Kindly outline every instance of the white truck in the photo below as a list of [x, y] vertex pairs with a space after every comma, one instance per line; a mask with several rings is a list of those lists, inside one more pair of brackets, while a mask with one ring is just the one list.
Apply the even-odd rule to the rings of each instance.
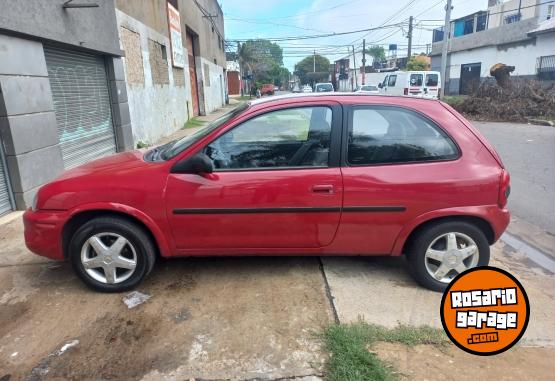
[[439, 71], [397, 71], [395, 72], [387, 73], [384, 79], [378, 86], [380, 89], [380, 94], [389, 95], [403, 95], [424, 98], [429, 98], [438, 99], [440, 92], [441, 80]]

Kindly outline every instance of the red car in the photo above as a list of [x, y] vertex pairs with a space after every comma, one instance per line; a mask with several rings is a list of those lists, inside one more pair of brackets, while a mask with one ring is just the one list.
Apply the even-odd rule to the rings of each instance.
[[95, 290], [120, 291], [133, 288], [151, 271], [157, 257], [241, 255], [372, 255], [407, 256], [412, 274], [420, 284], [434, 290], [442, 290], [458, 274], [470, 268], [489, 264], [489, 248], [501, 235], [509, 223], [509, 213], [506, 207], [509, 190], [509, 176], [498, 155], [484, 137], [453, 109], [439, 101], [399, 97], [324, 94], [269, 98], [242, 105], [194, 134], [149, 151], [124, 152], [69, 170], [56, 180], [40, 188], [33, 205], [24, 215], [26, 244], [32, 252], [57, 260], [69, 259], [80, 278]]
[[261, 88], [260, 93], [261, 91], [261, 95], [274, 95], [274, 93], [275, 89], [273, 84], [264, 84]]

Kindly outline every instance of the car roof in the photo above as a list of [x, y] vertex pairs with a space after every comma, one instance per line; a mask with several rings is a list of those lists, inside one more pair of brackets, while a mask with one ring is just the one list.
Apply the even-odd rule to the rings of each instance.
[[[381, 98], [387, 101], [387, 103], [395, 103], [402, 104], [405, 102], [439, 102], [435, 99], [419, 98], [413, 97], [377, 94], [368, 94], [348, 92], [336, 92], [332, 93], [328, 92], [326, 93], [309, 93], [311, 94], [296, 93], [274, 96], [266, 98], [260, 98], [249, 102], [249, 106], [268, 106], [283, 103], [306, 100], [306, 101], [315, 100], [320, 100], [341, 102], [345, 101], [350, 103], [354, 100], [359, 101]], [[398, 100], [398, 102], [392, 102], [392, 100]]]

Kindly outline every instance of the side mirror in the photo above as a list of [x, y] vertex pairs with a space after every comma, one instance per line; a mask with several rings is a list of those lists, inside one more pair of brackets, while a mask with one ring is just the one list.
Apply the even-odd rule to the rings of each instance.
[[214, 167], [212, 160], [204, 153], [197, 153], [197, 154], [187, 159], [177, 162], [171, 169], [170, 173], [189, 174], [197, 174], [199, 175], [213, 173]]
[[378, 86], [378, 88], [381, 88], [379, 89], [383, 88], [383, 84], [381, 83], [379, 83]]

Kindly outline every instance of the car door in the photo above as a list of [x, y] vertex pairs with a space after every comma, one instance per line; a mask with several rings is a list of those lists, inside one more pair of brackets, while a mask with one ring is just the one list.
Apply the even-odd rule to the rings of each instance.
[[380, 254], [387, 254], [391, 252], [395, 239], [405, 224], [423, 213], [436, 209], [442, 198], [446, 200], [445, 205], [452, 205], [456, 203], [457, 194], [450, 196], [445, 193], [452, 192], [450, 178], [456, 178], [457, 174], [453, 172], [451, 162], [460, 156], [457, 146], [449, 136], [435, 123], [417, 112], [397, 106], [365, 105], [348, 109], [348, 122], [344, 139], [347, 143], [343, 153], [344, 204], [340, 227], [335, 243], [351, 253]]
[[332, 242], [338, 227], [342, 203], [342, 180], [339, 166], [342, 108], [336, 102], [310, 103], [306, 102], [262, 111], [246, 120], [240, 120], [201, 149], [214, 163], [214, 173], [203, 176], [191, 174], [169, 174], [166, 192], [166, 209], [175, 241], [179, 250], [196, 250], [253, 248], [260, 249], [315, 248], [326, 246]]

